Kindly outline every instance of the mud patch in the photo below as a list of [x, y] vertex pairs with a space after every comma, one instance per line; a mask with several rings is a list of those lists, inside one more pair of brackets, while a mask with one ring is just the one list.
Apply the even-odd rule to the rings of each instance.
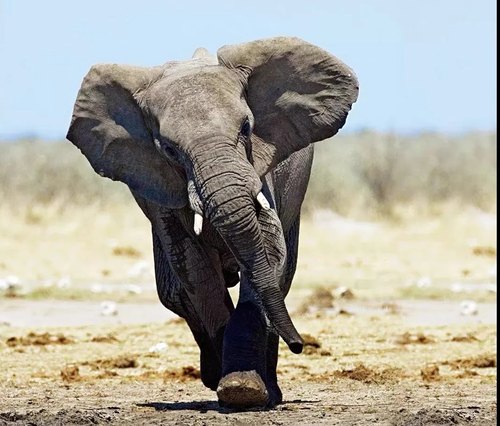
[[463, 342], [476, 342], [480, 341], [477, 337], [470, 333], [469, 333], [465, 335], [459, 335], [455, 336], [450, 339], [451, 342], [458, 342], [462, 343]]
[[384, 312], [385, 313], [389, 315], [400, 315], [402, 312], [401, 308], [397, 303], [391, 302], [381, 303], [380, 307]]
[[497, 368], [496, 356], [492, 355], [482, 355], [476, 357], [459, 359], [448, 361], [444, 361], [441, 365], [446, 365], [455, 370], [461, 369], [482, 368]]
[[405, 376], [402, 370], [397, 368], [390, 368], [378, 370], [373, 369], [366, 366], [362, 363], [358, 363], [352, 368], [333, 372], [333, 377], [340, 378], [345, 378], [362, 382], [368, 384], [381, 384], [390, 382], [394, 382], [405, 377]]
[[9, 347], [26, 346], [41, 346], [57, 344], [62, 344], [62, 345], [75, 343], [74, 340], [66, 336], [61, 333], [57, 334], [43, 333], [39, 333], [30, 332], [26, 336], [18, 337], [17, 336], [9, 337], [5, 342]]
[[309, 334], [304, 334], [301, 335], [301, 336], [304, 342], [304, 346], [303, 351], [304, 354], [309, 355], [317, 354], [319, 353], [321, 348], [321, 344], [318, 339], [313, 336]]
[[395, 339], [395, 343], [400, 345], [417, 344], [427, 344], [436, 343], [435, 339], [422, 333], [414, 333], [406, 332], [399, 336]]
[[196, 380], [201, 379], [201, 374], [200, 370], [192, 366], [186, 366], [181, 368], [181, 369], [177, 371], [173, 371], [165, 372], [164, 377], [165, 381], [170, 379], [173, 380], [185, 381]]
[[103, 379], [110, 378], [118, 376], [118, 373], [114, 371], [110, 370], [104, 370], [104, 371], [98, 374], [95, 378], [99, 379]]
[[72, 382], [79, 381], [83, 378], [80, 375], [79, 367], [75, 365], [70, 365], [63, 368], [60, 373], [61, 379], [66, 382]]
[[134, 368], [138, 368], [137, 355], [123, 355], [114, 358], [102, 359], [91, 361], [85, 361], [80, 365], [88, 366], [92, 369], [97, 370], [104, 370], [116, 368], [119, 369]]
[[112, 249], [112, 254], [116, 256], [122, 256], [134, 258], [139, 258], [143, 255], [140, 251], [135, 248], [131, 246], [117, 246]]
[[491, 246], [476, 246], [472, 248], [472, 250], [473, 254], [477, 256], [496, 257], [497, 251], [495, 247]]
[[439, 366], [433, 364], [422, 368], [420, 374], [423, 381], [428, 382], [433, 382], [441, 380], [440, 369], [439, 371]]
[[93, 336], [90, 340], [91, 342], [100, 343], [116, 343], [121, 341], [115, 336], [111, 334], [109, 334], [107, 335], [97, 336]]
[[473, 370], [471, 370], [467, 369], [456, 376], [458, 378], [469, 378], [479, 376], [479, 373]]
[[172, 382], [170, 381], [181, 382], [186, 382], [201, 379], [201, 374], [200, 370], [192, 366], [185, 366], [181, 368], [176, 370], [160, 371], [156, 371], [152, 370], [142, 373], [139, 377], [143, 379], [162, 379], [166, 382]]

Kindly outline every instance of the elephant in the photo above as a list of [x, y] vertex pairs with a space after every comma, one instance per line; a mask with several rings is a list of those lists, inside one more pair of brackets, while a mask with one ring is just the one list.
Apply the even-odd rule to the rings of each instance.
[[[156, 285], [161, 303], [186, 321], [200, 350], [200, 371], [203, 384], [216, 392], [220, 405], [228, 407], [275, 407], [283, 398], [277, 379], [278, 345], [280, 336], [294, 354], [302, 351], [303, 341], [292, 321], [284, 302], [296, 270], [301, 207], [305, 196], [313, 160], [313, 143], [332, 137], [342, 128], [358, 94], [358, 81], [354, 72], [336, 57], [316, 46], [295, 37], [276, 37], [221, 47], [215, 57], [200, 47], [189, 60], [168, 62], [161, 66], [147, 67], [111, 64], [95, 64], [85, 77], [77, 96], [67, 137], [85, 155], [93, 169], [102, 176], [127, 184], [137, 203], [151, 223]], [[227, 289], [239, 283], [239, 296], [235, 307]]]

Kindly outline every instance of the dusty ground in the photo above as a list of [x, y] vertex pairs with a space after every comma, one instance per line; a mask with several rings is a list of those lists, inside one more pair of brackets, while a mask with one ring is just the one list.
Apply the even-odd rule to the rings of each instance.
[[[324, 215], [304, 224], [299, 272], [288, 303], [300, 332], [311, 336], [304, 355], [293, 355], [282, 346], [279, 371], [286, 403], [271, 411], [233, 412], [218, 408], [214, 392], [204, 389], [198, 377], [197, 349], [183, 321], [148, 317], [151, 322], [141, 325], [141, 312], [152, 312], [156, 303], [151, 274], [150, 240], [147, 223], [136, 213], [115, 215], [87, 210], [79, 212], [69, 211], [62, 217], [48, 212], [13, 215], [0, 219], [0, 280], [14, 274], [19, 284], [0, 298], [0, 424], [242, 424], [384, 424], [407, 425], [438, 424], [496, 424], [496, 218], [473, 213], [453, 220], [398, 224], [359, 223]], [[115, 300], [122, 312], [108, 318], [99, 314], [101, 300]], [[478, 314], [461, 315], [464, 300], [477, 301]], [[78, 306], [69, 303], [82, 303], [95, 308], [93, 320], [80, 313]], [[49, 321], [45, 324], [32, 311], [44, 311]], [[151, 352], [153, 346], [163, 342], [168, 346], [163, 351]], [[118, 323], [124, 311], [137, 318]], [[25, 313], [26, 323], [15, 322]]]
[[[299, 263], [293, 290], [322, 286], [347, 286], [362, 298], [446, 298], [484, 300], [496, 300], [496, 295], [488, 290], [489, 283], [496, 287], [496, 216], [472, 210], [455, 215], [427, 220], [407, 220], [402, 224], [360, 222], [338, 217], [328, 212], [320, 212], [310, 220], [304, 220], [301, 226]], [[107, 285], [118, 284], [111, 290], [113, 299], [126, 299], [128, 284], [141, 285], [144, 292], [140, 295], [134, 294], [134, 302], [140, 299], [157, 300], [152, 284], [153, 272], [150, 225], [137, 206], [132, 205], [126, 209], [122, 206], [102, 210], [95, 206], [84, 208], [55, 206], [51, 208], [33, 208], [27, 211], [0, 210], [0, 279], [10, 275], [18, 277], [24, 289], [34, 298], [90, 299], [109, 298]], [[460, 284], [463, 291], [457, 293], [452, 290], [453, 284]], [[89, 292], [90, 288], [99, 286], [101, 292]]]
[[[0, 423], [39, 424], [82, 424], [113, 422], [127, 424], [254, 424], [361, 424], [372, 422], [383, 424], [494, 424], [496, 417], [496, 330], [494, 325], [445, 326], [429, 328], [404, 326], [395, 314], [371, 317], [317, 312], [302, 316], [297, 322], [298, 329], [314, 338], [302, 356], [293, 355], [282, 346], [279, 369], [286, 402], [276, 410], [239, 413], [219, 409], [213, 392], [204, 389], [197, 377], [197, 350], [186, 326], [177, 320], [157, 324], [128, 326], [98, 326], [16, 329], [5, 327], [1, 329], [0, 364]], [[161, 353], [150, 352], [150, 347], [164, 341], [169, 347]]]

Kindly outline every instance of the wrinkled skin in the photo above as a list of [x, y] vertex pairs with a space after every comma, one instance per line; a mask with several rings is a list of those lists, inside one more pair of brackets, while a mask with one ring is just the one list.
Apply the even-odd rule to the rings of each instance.
[[[300, 211], [309, 178], [313, 155], [312, 143], [332, 136], [342, 127], [358, 92], [357, 80], [352, 70], [327, 52], [296, 38], [276, 38], [220, 48], [217, 60], [199, 48], [191, 61], [169, 62], [160, 67], [148, 68], [114, 65], [95, 65], [88, 73], [79, 92], [67, 137], [85, 154], [95, 171], [104, 176], [126, 183], [152, 225], [157, 288], [161, 302], [186, 320], [200, 348], [200, 361], [203, 384], [216, 391], [222, 404], [243, 407], [278, 404], [282, 398], [276, 375], [279, 335], [296, 354], [302, 350], [302, 339], [293, 324], [284, 304], [296, 267]], [[226, 288], [240, 283], [240, 294], [237, 306], [233, 305]]]

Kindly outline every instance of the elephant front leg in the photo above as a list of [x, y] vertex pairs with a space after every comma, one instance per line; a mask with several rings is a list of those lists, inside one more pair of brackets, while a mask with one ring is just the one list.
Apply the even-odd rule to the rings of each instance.
[[[253, 330], [252, 336], [255, 341], [259, 337], [266, 342], [261, 349], [256, 350], [251, 354], [247, 351], [235, 350], [235, 342], [228, 339], [235, 335], [227, 330], [224, 341], [223, 376], [219, 383], [217, 390], [220, 405], [238, 408], [263, 407], [272, 408], [282, 402], [282, 393], [278, 383], [276, 370], [278, 358], [279, 335], [271, 330], [265, 333], [259, 327], [255, 325], [247, 327], [248, 332]], [[246, 364], [239, 356], [246, 352]], [[227, 348], [231, 345], [231, 350]]]
[[[235, 311], [232, 315], [225, 331], [223, 349], [223, 377], [218, 387], [218, 396], [221, 404], [242, 407], [266, 406], [271, 408], [282, 402], [282, 393], [278, 384], [277, 371], [279, 336], [275, 330], [271, 328], [262, 308], [261, 304], [247, 279], [242, 275], [239, 301]], [[287, 254], [285, 267], [280, 279], [280, 285], [283, 295], [287, 294], [294, 274], [297, 260], [298, 227], [299, 221], [298, 216], [285, 235], [285, 241]], [[276, 233], [270, 222], [260, 221], [261, 227], [266, 229], [266, 234], [270, 239], [268, 247], [275, 249], [280, 246], [271, 240]], [[272, 254], [277, 258], [282, 254], [278, 250]], [[266, 194], [271, 199], [269, 190], [265, 187]]]
[[[248, 281], [242, 276], [239, 302], [228, 323], [224, 334], [222, 378], [219, 384], [217, 392], [222, 405], [234, 406], [243, 408], [261, 406], [273, 407], [283, 401], [282, 393], [278, 383], [277, 372], [279, 341], [279, 335], [270, 327], [260, 304]], [[298, 241], [300, 222], [300, 218], [297, 214], [285, 233], [285, 240], [287, 256], [284, 272], [280, 280], [280, 287], [284, 296], [288, 295], [297, 265]]]
[[269, 357], [268, 346], [270, 344], [277, 349], [278, 335], [270, 333], [268, 322], [260, 304], [245, 279], [242, 278], [240, 299], [225, 330], [223, 347], [222, 378], [217, 389], [217, 394], [221, 405], [240, 408], [274, 406], [281, 401], [281, 392], [277, 384], [276, 375], [277, 350], [272, 352], [274, 356], [274, 365], [270, 365], [268, 361]]
[[245, 407], [265, 406], [268, 402], [268, 391], [264, 381], [266, 377], [266, 353], [265, 348], [267, 336], [266, 323], [259, 307], [251, 301], [239, 302], [225, 330], [223, 348], [222, 377], [217, 389], [217, 395], [222, 406]]

